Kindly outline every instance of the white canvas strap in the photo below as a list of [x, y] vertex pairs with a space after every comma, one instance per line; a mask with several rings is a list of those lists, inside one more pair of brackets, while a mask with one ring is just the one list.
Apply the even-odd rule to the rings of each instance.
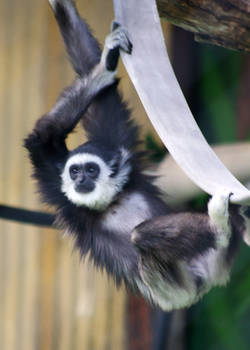
[[[222, 163], [208, 144], [195, 121], [185, 99], [175, 76], [167, 54], [155, 0], [114, 0], [115, 17], [117, 22], [123, 25], [128, 31], [133, 47], [132, 55], [122, 54], [122, 59], [147, 113], [154, 127], [167, 148], [177, 163], [190, 178], [194, 182], [206, 192], [212, 195], [217, 192], [223, 190], [232, 192], [231, 202], [239, 204], [250, 204], [250, 191], [239, 182]], [[185, 64], [185, 56], [182, 63]]]

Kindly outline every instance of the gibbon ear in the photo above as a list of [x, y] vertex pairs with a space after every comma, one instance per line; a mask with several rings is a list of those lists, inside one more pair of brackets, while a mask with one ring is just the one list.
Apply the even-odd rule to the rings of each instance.
[[56, 165], [57, 170], [61, 173], [62, 173], [65, 165], [65, 162], [57, 162]]
[[129, 161], [130, 159], [130, 153], [124, 148], [120, 148], [119, 150], [114, 156], [109, 163], [108, 163], [112, 171], [111, 177], [115, 177], [118, 173], [124, 170], [127, 172], [128, 169], [130, 169]]
[[111, 167], [112, 172], [110, 176], [111, 177], [115, 177], [119, 171], [121, 162], [121, 153], [120, 151], [115, 154], [115, 155], [109, 163], [110, 169]]

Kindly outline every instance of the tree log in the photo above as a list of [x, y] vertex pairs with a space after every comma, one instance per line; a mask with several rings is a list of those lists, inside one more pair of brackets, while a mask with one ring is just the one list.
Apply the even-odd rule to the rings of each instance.
[[200, 42], [204, 42], [214, 44], [228, 48], [248, 52], [250, 52], [250, 0], [157, 0], [158, 9], [161, 17], [166, 19], [173, 24], [195, 33], [195, 39]]

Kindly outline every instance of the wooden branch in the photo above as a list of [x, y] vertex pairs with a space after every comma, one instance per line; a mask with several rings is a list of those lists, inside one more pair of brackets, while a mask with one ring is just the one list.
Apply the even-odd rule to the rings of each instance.
[[158, 9], [161, 17], [166, 19], [173, 24], [195, 33], [195, 39], [200, 42], [205, 42], [222, 46], [227, 48], [250, 52], [250, 0], [157, 0]]

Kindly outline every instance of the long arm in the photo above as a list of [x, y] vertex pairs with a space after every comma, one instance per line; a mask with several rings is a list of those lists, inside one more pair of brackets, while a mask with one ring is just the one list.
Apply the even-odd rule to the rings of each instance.
[[[56, 15], [58, 19], [63, 35], [66, 39], [66, 44], [69, 54], [73, 56], [72, 60], [74, 65], [79, 64], [84, 68], [84, 63], [86, 59], [86, 69], [83, 75], [77, 77], [71, 86], [64, 90], [55, 105], [50, 112], [38, 120], [32, 132], [25, 141], [25, 147], [28, 149], [32, 163], [34, 167], [34, 175], [38, 182], [42, 194], [45, 201], [53, 205], [61, 204], [67, 199], [63, 195], [61, 189], [61, 173], [68, 155], [68, 151], [65, 143], [67, 136], [75, 127], [79, 121], [86, 112], [90, 104], [103, 92], [116, 82], [115, 76], [119, 55], [119, 48], [129, 53], [131, 50], [131, 45], [124, 30], [117, 25], [107, 39], [102, 55], [96, 56], [95, 49], [97, 44], [88, 31], [86, 24], [84, 24], [78, 15], [75, 8], [70, 0], [53, 1], [53, 7], [56, 11], [60, 10], [60, 15]], [[82, 57], [83, 51], [78, 52], [76, 45], [71, 35], [75, 34], [79, 41], [83, 30], [87, 31], [84, 36], [94, 43], [93, 51], [89, 47], [89, 51], [95, 57], [93, 65], [89, 63], [92, 56], [88, 54]], [[92, 120], [90, 126], [97, 125], [97, 131], [94, 135], [105, 133], [104, 125], [99, 125], [97, 120]], [[98, 142], [103, 141], [99, 139]]]
[[[113, 37], [111, 36], [106, 40], [102, 58], [98, 43], [91, 33], [86, 23], [79, 15], [75, 6], [71, 0], [49, 0], [53, 10], [63, 38], [69, 56], [75, 71], [81, 76], [89, 73], [100, 59], [104, 62], [103, 56], [107, 58], [105, 63], [107, 69], [112, 69], [116, 66], [119, 55], [118, 43], [125, 42], [126, 46], [122, 48], [129, 52], [132, 49], [130, 43], [126, 42], [126, 38], [123, 33], [123, 38], [119, 37], [121, 32], [116, 31], [116, 27], [113, 27]], [[103, 144], [112, 149], [116, 149], [121, 146], [127, 149], [133, 148], [137, 144], [138, 134], [137, 127], [130, 121], [130, 113], [126, 106], [122, 101], [117, 89], [117, 85], [113, 84], [95, 99], [81, 121], [87, 134], [88, 139]]]
[[38, 120], [32, 133], [26, 141], [28, 143], [33, 141], [40, 144], [50, 146], [50, 153], [57, 152], [63, 144], [66, 151], [65, 140], [68, 134], [72, 131], [95, 97], [104, 89], [115, 82], [115, 73], [112, 71], [107, 71], [101, 61], [86, 78], [77, 78], [70, 87], [65, 89], [50, 112]]
[[32, 163], [34, 167], [34, 175], [38, 182], [45, 201], [53, 205], [61, 204], [65, 199], [62, 194], [60, 189], [61, 185], [61, 171], [67, 158], [68, 152], [65, 141], [67, 136], [74, 128], [82, 116], [86, 111], [91, 102], [96, 98], [101, 91], [114, 83], [115, 79], [115, 71], [106, 69], [106, 63], [109, 52], [108, 51], [103, 54], [99, 63], [91, 70], [87, 76], [83, 77], [78, 77], [71, 86], [64, 90], [57, 102], [50, 112], [38, 120], [32, 132], [25, 140], [25, 147], [28, 149]]
[[77, 10], [72, 0], [49, 0], [52, 8], [65, 44], [71, 62], [76, 73], [82, 76], [88, 74], [99, 61], [101, 56], [101, 51], [98, 43], [92, 35], [86, 22], [81, 19]]

